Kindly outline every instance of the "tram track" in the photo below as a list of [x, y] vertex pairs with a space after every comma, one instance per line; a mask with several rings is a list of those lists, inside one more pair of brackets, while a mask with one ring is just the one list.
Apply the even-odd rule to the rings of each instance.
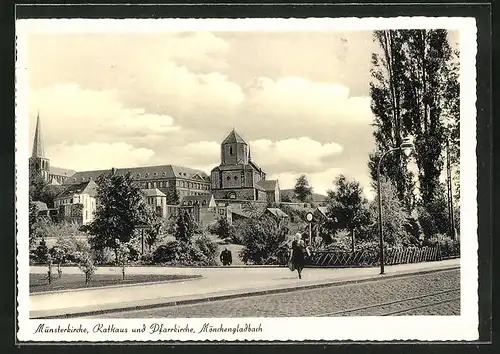
[[[390, 301], [373, 304], [355, 308], [345, 309], [337, 311], [318, 314], [314, 317], [352, 316], [368, 316], [373, 315], [380, 316], [399, 315], [413, 310], [425, 308], [460, 300], [460, 288], [454, 288], [428, 294]], [[437, 297], [438, 301], [435, 301]]]

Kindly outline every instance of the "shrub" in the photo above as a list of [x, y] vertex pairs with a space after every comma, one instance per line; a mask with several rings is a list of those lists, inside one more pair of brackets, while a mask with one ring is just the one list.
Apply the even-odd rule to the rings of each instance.
[[49, 252], [48, 248], [44, 239], [42, 238], [38, 246], [33, 253], [35, 257], [35, 261], [40, 264], [44, 264], [47, 263]]
[[196, 239], [193, 246], [196, 246], [206, 258], [208, 265], [215, 265], [218, 254], [218, 244], [211, 239], [206, 235], [202, 235]]
[[154, 252], [152, 256], [152, 262], [157, 263], [175, 266], [205, 266], [216, 265], [215, 261], [217, 253], [217, 245], [206, 236], [202, 236], [192, 243], [175, 240], [176, 241], [170, 241], [163, 245], [160, 245]]
[[281, 264], [286, 264], [288, 257], [288, 249], [285, 247], [280, 247], [286, 239], [289, 230], [285, 221], [275, 219], [268, 217], [264, 217], [260, 219], [253, 218], [247, 221], [241, 229], [244, 248], [240, 252], [240, 256], [243, 262], [249, 264], [276, 265]]

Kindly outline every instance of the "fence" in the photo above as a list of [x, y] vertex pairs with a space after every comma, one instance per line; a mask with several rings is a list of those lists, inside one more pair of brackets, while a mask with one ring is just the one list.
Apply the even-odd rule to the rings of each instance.
[[[365, 267], [378, 266], [380, 263], [379, 252], [369, 251], [344, 252], [338, 251], [320, 251], [313, 253], [309, 261], [309, 265], [320, 267]], [[443, 254], [442, 250], [438, 247], [423, 247], [421, 248], [389, 249], [385, 251], [385, 264], [390, 265], [414, 263], [443, 260], [441, 259], [459, 258], [459, 250], [455, 250], [455, 252]]]

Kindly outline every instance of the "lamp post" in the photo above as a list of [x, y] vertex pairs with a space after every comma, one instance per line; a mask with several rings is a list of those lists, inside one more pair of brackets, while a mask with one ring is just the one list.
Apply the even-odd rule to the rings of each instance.
[[377, 168], [378, 196], [378, 206], [379, 232], [380, 254], [380, 274], [383, 275], [384, 273], [384, 241], [383, 236], [382, 213], [381, 185], [380, 176], [381, 175], [380, 170], [382, 161], [385, 156], [395, 151], [402, 151], [408, 157], [411, 153], [413, 149], [413, 141], [409, 138], [405, 138], [402, 143], [400, 147], [394, 148], [389, 150], [382, 154], [378, 162]]
[[313, 214], [310, 212], [308, 212], [306, 216], [306, 220], [308, 221], [309, 231], [309, 246], [312, 246], [312, 228]]

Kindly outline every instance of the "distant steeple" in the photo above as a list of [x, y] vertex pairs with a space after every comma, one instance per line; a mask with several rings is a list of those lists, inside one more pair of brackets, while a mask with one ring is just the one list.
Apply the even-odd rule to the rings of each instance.
[[41, 128], [41, 124], [40, 120], [39, 111], [37, 115], [37, 120], [34, 138], [33, 145], [32, 156], [33, 158], [38, 157], [45, 157], [44, 145], [43, 142]]

